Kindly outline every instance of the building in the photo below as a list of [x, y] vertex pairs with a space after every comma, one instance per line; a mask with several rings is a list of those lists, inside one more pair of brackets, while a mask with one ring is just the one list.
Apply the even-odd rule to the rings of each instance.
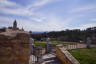
[[23, 26], [22, 29], [19, 29], [18, 26], [16, 19], [13, 23], [12, 27], [8, 27], [6, 30], [6, 32], [18, 31], [24, 31]]
[[17, 22], [16, 19], [13, 23], [13, 28], [11, 29], [16, 30], [17, 30]]

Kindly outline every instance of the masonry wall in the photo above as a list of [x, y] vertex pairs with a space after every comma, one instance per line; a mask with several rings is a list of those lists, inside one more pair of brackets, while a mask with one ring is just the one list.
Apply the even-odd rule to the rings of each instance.
[[63, 48], [65, 47], [56, 47], [56, 55], [58, 59], [63, 63], [61, 64], [80, 64], [69, 52], [65, 49]]
[[18, 34], [14, 37], [12, 37], [1, 35], [0, 36], [0, 64], [29, 64], [29, 57], [30, 53], [29, 42], [29, 35], [25, 33], [16, 33]]

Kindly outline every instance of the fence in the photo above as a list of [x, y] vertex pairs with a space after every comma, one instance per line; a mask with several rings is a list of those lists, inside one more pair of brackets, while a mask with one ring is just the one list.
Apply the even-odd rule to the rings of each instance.
[[68, 43], [68, 44], [63, 46], [67, 49], [73, 49], [82, 48], [86, 48], [86, 44], [80, 43]]

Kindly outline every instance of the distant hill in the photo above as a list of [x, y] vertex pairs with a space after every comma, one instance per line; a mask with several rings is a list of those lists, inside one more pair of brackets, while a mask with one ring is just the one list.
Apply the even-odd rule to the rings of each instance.
[[32, 34], [37, 34], [48, 33], [48, 31], [43, 32], [41, 31], [42, 32], [32, 31]]

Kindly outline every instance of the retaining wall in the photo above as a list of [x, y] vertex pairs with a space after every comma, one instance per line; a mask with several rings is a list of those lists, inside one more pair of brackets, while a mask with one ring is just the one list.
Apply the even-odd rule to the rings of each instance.
[[63, 63], [61, 64], [80, 64], [68, 51], [62, 46], [57, 46], [56, 49], [56, 55], [58, 59]]

